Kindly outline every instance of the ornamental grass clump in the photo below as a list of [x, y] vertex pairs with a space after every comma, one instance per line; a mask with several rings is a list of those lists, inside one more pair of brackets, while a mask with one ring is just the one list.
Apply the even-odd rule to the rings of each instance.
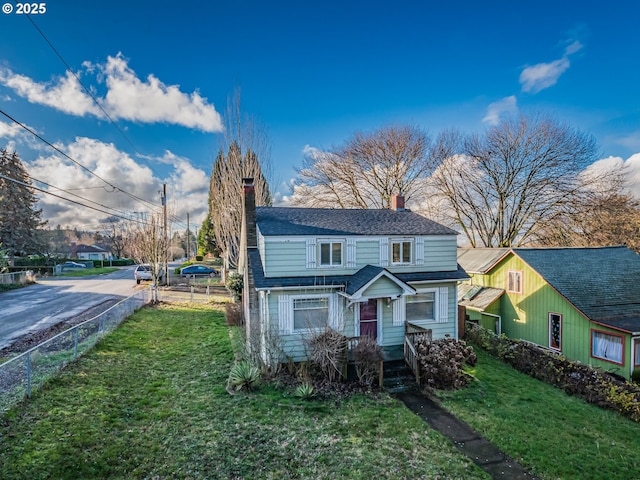
[[249, 391], [253, 390], [259, 381], [260, 379], [260, 370], [246, 361], [242, 361], [233, 365], [231, 369], [228, 381], [228, 385], [233, 391], [237, 392], [242, 390]]
[[474, 366], [477, 360], [474, 350], [463, 341], [459, 341], [451, 338], [447, 338], [431, 341], [425, 338], [417, 340], [416, 346], [421, 383], [432, 388], [446, 390], [458, 389], [464, 387], [468, 382], [470, 378], [462, 369], [465, 364]]

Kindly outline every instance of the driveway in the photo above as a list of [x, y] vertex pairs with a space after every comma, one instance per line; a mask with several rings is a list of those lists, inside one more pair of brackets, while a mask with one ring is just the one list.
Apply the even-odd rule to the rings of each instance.
[[134, 294], [137, 289], [143, 288], [147, 285], [136, 286], [133, 276], [133, 267], [123, 267], [119, 271], [106, 275], [83, 277], [65, 277], [38, 279], [37, 284], [11, 291], [0, 293], [0, 349], [6, 347], [25, 334], [47, 328], [60, 322], [76, 316], [89, 309], [108, 300], [124, 298]]

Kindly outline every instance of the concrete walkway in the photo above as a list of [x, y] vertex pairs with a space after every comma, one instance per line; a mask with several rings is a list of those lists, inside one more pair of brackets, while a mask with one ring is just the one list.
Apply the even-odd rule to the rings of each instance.
[[456, 448], [468, 457], [494, 479], [513, 480], [532, 480], [537, 478], [530, 474], [517, 462], [504, 454], [492, 444], [462, 421], [455, 417], [431, 399], [415, 391], [408, 390], [393, 394], [395, 397], [404, 402], [406, 406], [430, 425], [434, 429], [453, 441]]

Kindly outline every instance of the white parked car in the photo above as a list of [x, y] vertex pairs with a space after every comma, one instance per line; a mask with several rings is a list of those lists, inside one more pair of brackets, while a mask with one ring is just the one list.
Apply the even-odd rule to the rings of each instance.
[[[134, 277], [138, 285], [143, 281], [153, 281], [150, 265], [146, 264], [141, 264], [137, 265], [134, 271]], [[160, 281], [163, 279], [164, 275], [164, 271], [165, 270], [161, 269], [157, 279]]]

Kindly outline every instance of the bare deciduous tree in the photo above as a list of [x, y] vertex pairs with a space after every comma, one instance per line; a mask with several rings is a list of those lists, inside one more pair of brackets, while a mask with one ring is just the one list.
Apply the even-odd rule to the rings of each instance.
[[581, 172], [596, 159], [597, 151], [594, 139], [570, 126], [547, 117], [532, 115], [504, 120], [481, 135], [464, 136], [450, 132], [441, 137], [441, 164], [432, 177], [432, 186], [445, 203], [452, 224], [462, 229], [471, 246], [500, 247], [521, 245], [529, 241], [544, 223], [560, 215], [577, 202], [593, 182], [581, 177]]
[[241, 179], [247, 177], [254, 178], [256, 205], [272, 205], [271, 195], [267, 178], [270, 168], [270, 149], [266, 130], [257, 120], [241, 114], [239, 91], [229, 102], [227, 110], [224, 140], [221, 148], [214, 162], [210, 183], [209, 202], [209, 212], [216, 243], [226, 257], [226, 267], [235, 266], [238, 260], [242, 213], [242, 190]]
[[545, 223], [535, 237], [535, 242], [540, 245], [547, 246], [606, 246], [625, 245], [640, 254], [640, 202], [630, 195], [613, 191], [607, 192], [596, 192], [575, 205], [571, 210]]
[[359, 132], [355, 134], [342, 145], [327, 152], [315, 152], [305, 159], [304, 167], [298, 171], [298, 179], [291, 200], [292, 204], [300, 206], [334, 208], [390, 208], [392, 195], [398, 193], [403, 195], [408, 204], [413, 199], [418, 199], [424, 192], [425, 179], [431, 174], [435, 166], [434, 145], [429, 135], [418, 127], [404, 125], [402, 126], [387, 126], [371, 132]]
[[[135, 260], [139, 263], [149, 264], [152, 277], [154, 296], [153, 301], [157, 303], [158, 299], [157, 286], [161, 277], [163, 276], [163, 270], [166, 263], [169, 246], [169, 239], [165, 232], [162, 215], [157, 213], [152, 213], [147, 217], [145, 222], [132, 223], [130, 233], [132, 254]], [[168, 278], [168, 272], [164, 272], [165, 278]]]
[[106, 241], [113, 256], [117, 258], [123, 258], [128, 241], [127, 235], [129, 230], [127, 222], [121, 218], [113, 216], [105, 219], [101, 224], [100, 229], [100, 233]]

